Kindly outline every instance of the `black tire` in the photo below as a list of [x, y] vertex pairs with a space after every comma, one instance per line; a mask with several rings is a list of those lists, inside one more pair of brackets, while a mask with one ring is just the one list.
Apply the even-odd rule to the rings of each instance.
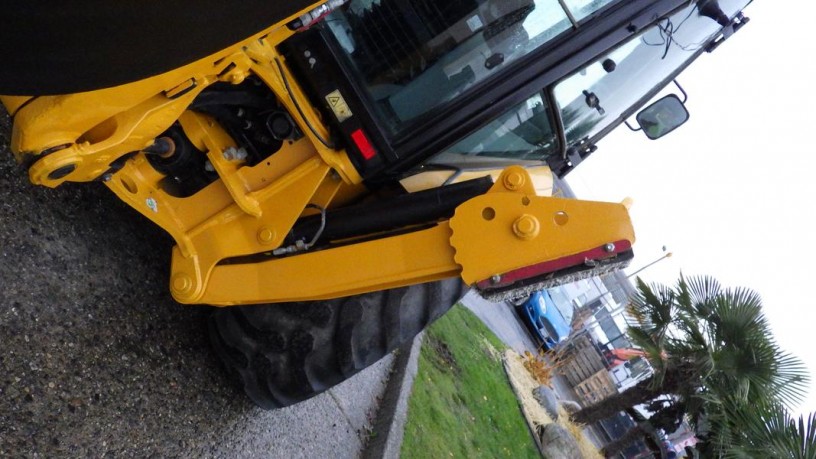
[[429, 324], [449, 310], [463, 294], [463, 285], [459, 279], [446, 280], [325, 301], [273, 304], [222, 308], [214, 311], [209, 320], [209, 333], [214, 349], [231, 374], [237, 379], [250, 399], [262, 408], [271, 409], [287, 406], [315, 396], [361, 371], [411, 339]]

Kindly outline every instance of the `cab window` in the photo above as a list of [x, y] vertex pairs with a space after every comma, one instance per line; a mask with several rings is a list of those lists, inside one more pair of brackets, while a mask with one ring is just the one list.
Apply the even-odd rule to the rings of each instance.
[[515, 160], [543, 160], [557, 151], [556, 135], [550, 120], [550, 110], [541, 94], [536, 94], [465, 138], [446, 151], [446, 153], [494, 158], [511, 158]]
[[[722, 28], [716, 21], [699, 13], [697, 2], [661, 20], [654, 26], [586, 66], [555, 86], [554, 93], [564, 126], [567, 146], [573, 145], [585, 138], [592, 138], [614, 123], [621, 122], [624, 114], [681, 68], [703, 51], [704, 44]], [[731, 17], [745, 7], [749, 0], [720, 0], [719, 4], [727, 15]]]
[[361, 82], [370, 104], [393, 135], [397, 135], [418, 118], [462, 95], [466, 90], [498, 73], [510, 63], [530, 53], [575, 26], [573, 16], [583, 17], [613, 0], [570, 0], [570, 15], [558, 0], [451, 0], [443, 2], [435, 0], [353, 0], [343, 8], [332, 13], [325, 23], [345, 53], [356, 80]]

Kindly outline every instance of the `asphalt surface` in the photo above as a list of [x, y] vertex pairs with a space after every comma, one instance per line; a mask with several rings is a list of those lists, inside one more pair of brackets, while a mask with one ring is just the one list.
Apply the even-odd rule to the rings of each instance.
[[500, 340], [519, 354], [528, 351], [536, 354], [538, 347], [534, 340], [511, 305], [507, 302], [493, 303], [484, 299], [474, 291], [469, 291], [462, 300], [462, 303], [476, 315]]
[[9, 119], [0, 108], [0, 457], [110, 457], [357, 457], [368, 436], [366, 431], [389, 372], [390, 357], [332, 390], [294, 407], [268, 412], [255, 408], [228, 379], [210, 348], [204, 332], [208, 308], [179, 306], [170, 298], [167, 286], [171, 240], [158, 228], [119, 201], [102, 184], [68, 184], [53, 190], [29, 184], [25, 171], [14, 162], [7, 147], [10, 135]]

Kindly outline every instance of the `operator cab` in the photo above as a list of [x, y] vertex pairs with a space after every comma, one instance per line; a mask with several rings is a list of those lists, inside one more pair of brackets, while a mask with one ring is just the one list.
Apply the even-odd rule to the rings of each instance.
[[[751, 0], [688, 1], [542, 0], [458, 0], [442, 3], [429, 0], [351, 0], [319, 23], [282, 44], [284, 53], [316, 106], [321, 106], [337, 137], [348, 147], [356, 167], [371, 185], [396, 178], [412, 167], [427, 163], [432, 155], [491, 158], [547, 163], [556, 175], [563, 176], [593, 152], [597, 141], [633, 115], [694, 60], [747, 22], [741, 11]], [[662, 137], [683, 123], [689, 116], [678, 97], [660, 99], [635, 117], [649, 139]]]

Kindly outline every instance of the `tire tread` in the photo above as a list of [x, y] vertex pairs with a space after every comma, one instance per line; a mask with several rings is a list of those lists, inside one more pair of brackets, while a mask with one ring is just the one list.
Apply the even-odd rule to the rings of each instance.
[[287, 406], [314, 396], [345, 380], [374, 363], [415, 336], [430, 323], [446, 312], [463, 294], [464, 286], [458, 278], [330, 300], [221, 308], [211, 314], [208, 325], [212, 346], [230, 375], [238, 381], [251, 400], [263, 408], [272, 409]]

